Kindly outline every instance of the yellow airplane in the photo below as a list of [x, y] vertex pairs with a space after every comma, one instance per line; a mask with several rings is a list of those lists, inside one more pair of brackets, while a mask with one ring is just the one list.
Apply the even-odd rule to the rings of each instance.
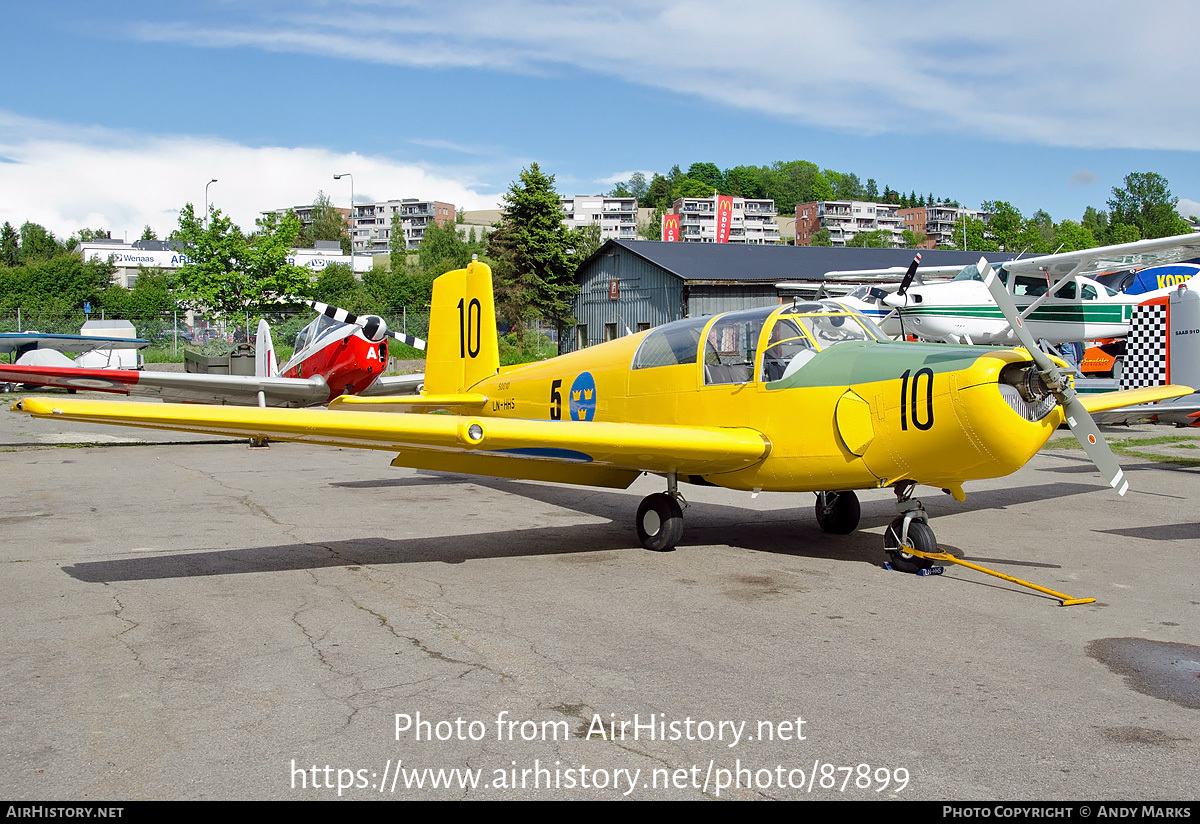
[[905, 550], [937, 551], [923, 506], [912, 494], [918, 483], [964, 498], [964, 482], [1004, 476], [1024, 466], [1066, 418], [1112, 485], [1123, 493], [1128, 484], [1087, 412], [1189, 394], [1189, 387], [1157, 387], [1079, 400], [1055, 364], [1029, 341], [1025, 350], [890, 341], [867, 318], [832, 301], [802, 302], [686, 319], [541, 362], [499, 368], [491, 273], [486, 265], [473, 261], [466, 269], [446, 273], [435, 282], [423, 395], [385, 398], [339, 397], [325, 410], [131, 403], [67, 398], [25, 398], [12, 408], [40, 417], [181, 430], [393, 451], [395, 466], [626, 489], [643, 472], [665, 477], [666, 490], [643, 499], [635, 521], [640, 540], [647, 549], [670, 550], [680, 541], [683, 528], [681, 482], [750, 491], [815, 492], [817, 524], [828, 533], [848, 534], [857, 528], [861, 508], [853, 489], [893, 488], [899, 513], [886, 530], [884, 544], [897, 568], [916, 572], [931, 562]]

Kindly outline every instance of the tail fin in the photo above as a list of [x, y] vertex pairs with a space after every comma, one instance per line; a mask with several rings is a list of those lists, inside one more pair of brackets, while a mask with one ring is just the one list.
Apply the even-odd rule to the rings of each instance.
[[260, 319], [257, 329], [256, 342], [255, 377], [278, 377], [278, 366], [268, 323], [265, 319]]
[[479, 382], [497, 373], [499, 361], [491, 270], [487, 265], [473, 260], [466, 269], [451, 271], [436, 279], [433, 290], [425, 376], [425, 392], [429, 394], [461, 394]]

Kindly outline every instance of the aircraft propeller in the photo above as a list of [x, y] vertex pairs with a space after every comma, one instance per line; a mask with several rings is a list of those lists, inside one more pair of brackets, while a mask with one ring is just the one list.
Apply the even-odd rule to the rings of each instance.
[[917, 253], [908, 268], [902, 279], [896, 294], [900, 296], [904, 296], [911, 285], [916, 275], [921, 259], [920, 253]]
[[1128, 482], [1115, 456], [1092, 418], [1078, 398], [1066, 375], [1038, 346], [1034, 338], [1021, 322], [1016, 306], [1006, 288], [986, 259], [981, 257], [977, 267], [993, 299], [1004, 315], [1011, 328], [1036, 365], [1045, 386], [1064, 409], [1068, 425], [1086, 453], [1109, 483], [1121, 496], [1129, 489]]
[[331, 306], [318, 301], [307, 300], [303, 301], [319, 313], [336, 321], [356, 325], [360, 327], [367, 338], [374, 342], [380, 342], [389, 337], [420, 350], [424, 350], [427, 344], [424, 340], [388, 329], [384, 319], [375, 315], [365, 315], [360, 317], [343, 309]]

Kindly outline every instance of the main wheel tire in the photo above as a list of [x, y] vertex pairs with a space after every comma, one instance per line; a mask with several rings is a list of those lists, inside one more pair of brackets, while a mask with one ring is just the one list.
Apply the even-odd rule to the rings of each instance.
[[905, 547], [928, 553], [937, 552], [936, 540], [932, 528], [924, 521], [915, 519], [910, 522], [908, 530], [908, 544], [902, 547], [900, 537], [903, 526], [903, 516], [899, 516], [890, 522], [884, 537], [884, 546], [894, 569], [904, 572], [915, 573], [933, 566], [933, 560], [913, 555], [904, 551]]
[[671, 551], [682, 537], [683, 527], [682, 511], [677, 501], [666, 493], [657, 493], [647, 497], [642, 501], [637, 514], [636, 527], [640, 541], [645, 548], [655, 551]]
[[861, 509], [859, 501], [855, 493], [851, 491], [818, 493], [815, 508], [816, 519], [821, 529], [829, 534], [849, 534], [855, 531], [860, 521]]

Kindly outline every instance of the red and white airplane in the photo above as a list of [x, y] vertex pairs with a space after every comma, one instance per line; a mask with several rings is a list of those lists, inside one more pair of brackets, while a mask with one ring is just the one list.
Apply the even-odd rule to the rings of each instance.
[[423, 340], [389, 330], [381, 317], [370, 315], [360, 317], [320, 302], [307, 302], [320, 314], [297, 335], [293, 357], [280, 368], [277, 363], [267, 321], [259, 321], [254, 376], [13, 365], [0, 364], [0, 382], [154, 397], [165, 401], [256, 406], [301, 407], [324, 405], [340, 395], [377, 395], [416, 394], [424, 380], [423, 374], [382, 377], [388, 361], [388, 337], [422, 350], [426, 347]]

